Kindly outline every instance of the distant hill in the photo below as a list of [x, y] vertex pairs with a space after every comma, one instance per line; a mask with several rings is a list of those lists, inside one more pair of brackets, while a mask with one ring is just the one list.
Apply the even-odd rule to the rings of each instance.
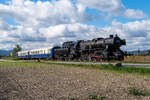
[[12, 50], [0, 50], [0, 56], [9, 56], [11, 51]]
[[127, 51], [128, 54], [135, 54], [133, 55], [142, 54], [147, 54], [148, 52], [148, 50], [145, 50], [138, 52], [136, 50], [134, 51]]

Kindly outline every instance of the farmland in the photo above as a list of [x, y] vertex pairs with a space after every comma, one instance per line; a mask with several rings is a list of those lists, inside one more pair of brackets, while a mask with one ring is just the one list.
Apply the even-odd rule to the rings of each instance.
[[133, 56], [129, 56], [125, 57], [124, 62], [130, 62], [143, 63], [150, 63], [150, 56], [148, 55], [131, 55]]
[[146, 73], [147, 74], [131, 73], [121, 72], [106, 70], [103, 68], [78, 66], [70, 65], [64, 65], [41, 63], [29, 62], [31, 63], [21, 62], [16, 63], [14, 62], [0, 62], [0, 100], [149, 100], [150, 98], [150, 74]]

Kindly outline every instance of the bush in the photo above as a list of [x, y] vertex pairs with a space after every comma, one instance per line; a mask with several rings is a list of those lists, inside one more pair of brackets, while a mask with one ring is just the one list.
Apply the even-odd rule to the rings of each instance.
[[106, 97], [103, 96], [99, 98], [95, 95], [89, 95], [89, 99], [96, 100], [104, 100]]
[[135, 96], [149, 96], [149, 92], [142, 90], [141, 90], [134, 88], [130, 88], [128, 94], [131, 94]]

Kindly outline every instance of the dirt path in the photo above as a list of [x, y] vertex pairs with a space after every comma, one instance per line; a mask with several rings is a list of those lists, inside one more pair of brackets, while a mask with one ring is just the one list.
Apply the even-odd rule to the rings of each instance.
[[106, 97], [104, 100], [150, 100], [150, 97], [146, 96], [147, 97], [141, 96], [135, 96], [128, 94], [128, 89], [132, 87], [135, 87], [139, 89], [143, 89], [149, 91], [150, 91], [150, 79], [147, 75], [147, 77], [142, 76], [138, 77], [134, 75], [122, 74], [117, 74], [102, 72], [97, 69], [87, 68], [74, 67], [68, 66], [53, 65], [43, 64], [35, 64], [29, 67], [23, 66], [18, 67], [14, 66], [1, 66], [0, 64], [0, 100], [70, 100], [74, 98], [74, 100], [94, 100], [89, 98], [90, 95], [95, 95], [99, 97], [99, 98], [103, 96]]

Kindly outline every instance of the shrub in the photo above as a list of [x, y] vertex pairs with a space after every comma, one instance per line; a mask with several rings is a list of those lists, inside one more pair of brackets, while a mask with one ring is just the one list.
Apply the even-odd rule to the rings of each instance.
[[137, 88], [130, 88], [128, 92], [128, 94], [131, 94], [135, 96], [149, 96], [150, 95], [148, 91], [136, 89]]
[[99, 98], [95, 95], [89, 95], [89, 99], [96, 100], [103, 100], [107, 97], [103, 96]]

